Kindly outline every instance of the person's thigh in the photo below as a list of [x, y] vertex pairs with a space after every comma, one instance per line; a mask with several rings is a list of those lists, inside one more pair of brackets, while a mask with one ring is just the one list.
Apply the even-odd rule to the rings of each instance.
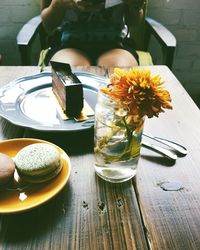
[[76, 49], [70, 48], [66, 48], [61, 50], [60, 50], [53, 55], [51, 59], [51, 60], [70, 64], [72, 66], [87, 66], [91, 65], [89, 58], [80, 51]]
[[129, 51], [119, 48], [115, 48], [117, 49], [114, 49], [107, 51], [100, 56], [97, 61], [97, 64], [100, 66], [113, 67], [131, 67], [138, 66], [137, 60], [135, 58]]

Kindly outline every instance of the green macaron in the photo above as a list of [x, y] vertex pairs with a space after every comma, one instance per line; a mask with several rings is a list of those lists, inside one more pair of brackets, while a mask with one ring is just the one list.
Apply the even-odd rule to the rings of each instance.
[[36, 143], [29, 145], [21, 149], [17, 154], [14, 161], [15, 161], [16, 168], [20, 177], [24, 179], [25, 181], [33, 183], [38, 183], [50, 180], [51, 179], [58, 175], [62, 168], [61, 162], [60, 155], [57, 149], [53, 146], [49, 144], [45, 143]]

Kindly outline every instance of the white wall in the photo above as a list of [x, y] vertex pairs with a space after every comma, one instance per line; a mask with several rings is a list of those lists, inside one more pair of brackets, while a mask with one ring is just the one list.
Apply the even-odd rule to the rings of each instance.
[[3, 64], [6, 65], [19, 65], [20, 62], [18, 50], [16, 44], [16, 38], [17, 34], [21, 27], [29, 18], [34, 16], [39, 13], [39, 4], [38, 0], [0, 0], [0, 52], [3, 56]]
[[200, 1], [198, 0], [149, 0], [148, 16], [149, 15], [160, 21], [173, 32], [177, 39], [177, 49], [175, 54], [175, 58], [174, 62], [173, 71], [177, 77], [192, 96], [200, 105]]

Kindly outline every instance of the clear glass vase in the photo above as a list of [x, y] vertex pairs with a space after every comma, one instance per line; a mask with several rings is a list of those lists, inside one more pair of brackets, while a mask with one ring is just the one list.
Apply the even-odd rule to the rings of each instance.
[[144, 117], [138, 120], [133, 116], [128, 114], [128, 110], [119, 106], [107, 96], [99, 91], [97, 104], [95, 110], [95, 144], [94, 148], [95, 162], [95, 170], [98, 176], [110, 182], [117, 183], [123, 182], [128, 180], [135, 176], [137, 169], [137, 165], [140, 153], [141, 143], [142, 134], [144, 122]]

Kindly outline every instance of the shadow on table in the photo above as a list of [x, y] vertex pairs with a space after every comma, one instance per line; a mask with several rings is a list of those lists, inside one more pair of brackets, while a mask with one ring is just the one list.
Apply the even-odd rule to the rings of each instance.
[[175, 165], [176, 161], [172, 160], [162, 156], [158, 156], [148, 155], [143, 154], [142, 153], [141, 158], [151, 162], [159, 164], [160, 166], [171, 167]]
[[94, 142], [94, 131], [95, 130], [91, 129], [85, 131], [75, 132], [50, 132], [38, 131], [27, 129], [25, 132], [25, 137], [30, 138], [35, 138], [49, 141], [57, 145], [67, 152], [68, 154], [73, 155], [85, 153], [94, 151], [93, 150]]
[[[40, 245], [40, 241], [44, 243], [44, 237], [49, 241], [56, 233], [59, 238], [60, 231], [58, 230], [63, 230], [65, 224], [67, 224], [65, 220], [69, 219], [73, 211], [72, 206], [72, 190], [71, 186], [69, 182], [62, 191], [55, 197], [49, 201], [47, 203], [28, 211], [17, 214], [4, 215], [2, 218], [1, 224], [4, 229], [4, 234], [2, 230], [0, 237], [0, 241], [4, 242], [7, 247], [16, 243], [22, 246], [24, 242], [24, 249], [29, 246], [31, 250], [31, 245], [37, 245], [33, 242], [38, 242], [38, 246], [43, 247]], [[48, 245], [51, 245], [50, 241], [45, 243]], [[67, 228], [64, 229], [67, 230]]]
[[1, 137], [2, 141], [4, 139], [23, 138], [21, 137], [28, 138], [32, 138], [45, 140], [53, 143], [57, 145], [67, 152], [69, 154], [73, 155], [85, 153], [94, 151], [93, 150], [94, 142], [94, 130], [93, 128], [86, 130], [78, 131], [74, 132], [74, 131], [70, 132], [62, 131], [42, 131], [25, 128], [18, 126], [15, 125], [3, 118], [1, 118], [0, 121], [2, 128], [1, 133], [2, 133]]

